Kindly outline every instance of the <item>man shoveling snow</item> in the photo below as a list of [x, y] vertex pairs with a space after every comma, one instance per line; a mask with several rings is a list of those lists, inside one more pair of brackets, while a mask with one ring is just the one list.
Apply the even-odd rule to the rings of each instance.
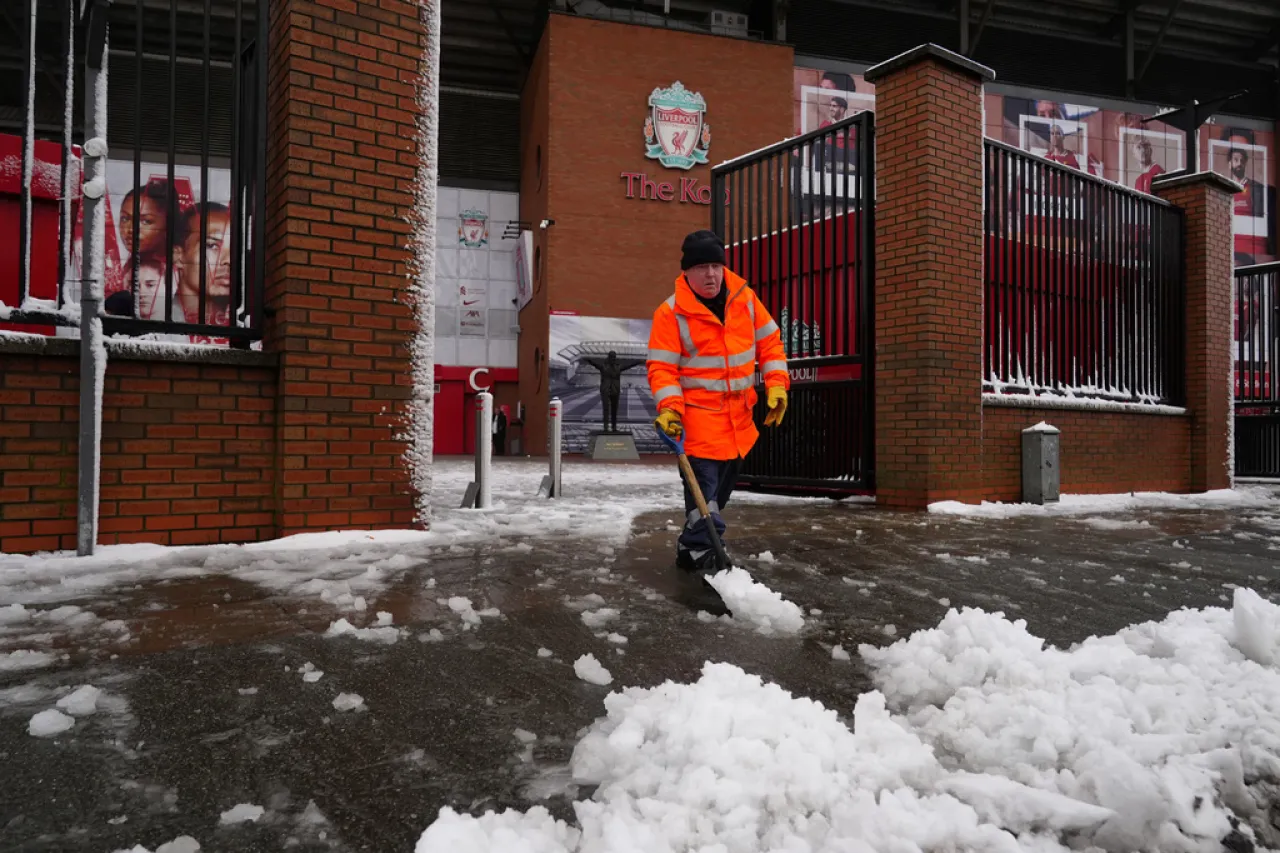
[[[756, 372], [764, 378], [769, 411], [763, 423], [776, 428], [785, 416], [790, 381], [779, 327], [746, 281], [725, 268], [725, 247], [715, 232], [703, 230], [687, 235], [682, 246], [681, 275], [675, 280], [675, 292], [655, 310], [649, 342], [647, 365], [649, 384], [659, 412], [654, 424], [669, 439], [687, 444], [688, 463], [704, 501], [698, 501], [685, 472], [685, 523], [677, 544], [677, 565], [686, 570], [702, 573], [717, 567], [715, 537], [722, 539], [726, 527], [720, 513], [728, 503], [744, 460], [759, 436], [754, 421]], [[714, 530], [703, 517], [706, 509]]]

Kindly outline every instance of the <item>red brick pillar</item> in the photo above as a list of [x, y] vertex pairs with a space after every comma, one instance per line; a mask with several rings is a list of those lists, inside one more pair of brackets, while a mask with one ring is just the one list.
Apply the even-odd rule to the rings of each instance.
[[373, 528], [411, 525], [415, 514], [404, 459], [403, 422], [411, 387], [409, 344], [417, 328], [406, 298], [408, 222], [417, 170], [417, 82], [423, 57], [424, 34], [419, 22], [420, 3], [407, 0], [279, 0], [271, 4], [267, 213], [267, 348], [280, 354], [277, 521], [280, 535], [339, 527]]
[[1233, 197], [1243, 187], [1211, 171], [1153, 181], [1153, 192], [1182, 209], [1184, 216], [1184, 263], [1186, 314], [1186, 406], [1191, 416], [1190, 483], [1192, 492], [1229, 488], [1232, 482], [1230, 433], [1233, 410], [1232, 388], [1233, 292]]
[[876, 85], [875, 400], [875, 476], [878, 502], [891, 507], [919, 508], [938, 500], [974, 500], [981, 496], [983, 248], [983, 83], [994, 78], [992, 70], [930, 43], [867, 70], [865, 78]]

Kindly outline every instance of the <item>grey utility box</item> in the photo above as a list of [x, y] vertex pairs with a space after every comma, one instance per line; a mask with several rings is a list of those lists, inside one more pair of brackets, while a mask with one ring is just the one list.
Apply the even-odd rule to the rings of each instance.
[[1060, 431], [1051, 425], [1043, 422], [1022, 431], [1022, 480], [1023, 502], [1035, 504], [1056, 503], [1060, 495], [1060, 476], [1059, 457]]

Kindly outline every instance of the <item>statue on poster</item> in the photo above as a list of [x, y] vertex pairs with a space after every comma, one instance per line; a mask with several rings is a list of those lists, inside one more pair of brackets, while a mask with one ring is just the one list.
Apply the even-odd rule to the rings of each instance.
[[605, 432], [614, 434], [618, 432], [617, 421], [619, 402], [621, 391], [621, 378], [624, 371], [646, 364], [644, 359], [618, 359], [616, 351], [610, 350], [605, 359], [593, 358], [582, 358], [583, 362], [597, 369], [600, 374], [600, 391], [604, 412], [603, 419]]

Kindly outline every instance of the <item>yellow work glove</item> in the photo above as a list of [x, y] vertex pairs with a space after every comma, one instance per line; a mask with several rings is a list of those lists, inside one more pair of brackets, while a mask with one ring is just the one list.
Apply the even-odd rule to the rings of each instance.
[[769, 408], [764, 420], [764, 425], [774, 427], [780, 425], [787, 409], [788, 401], [786, 389], [780, 386], [773, 386], [768, 388], [767, 404]]
[[657, 427], [670, 437], [675, 438], [679, 438], [683, 431], [682, 423], [680, 414], [675, 411], [670, 409], [666, 409], [661, 412], [654, 422]]

